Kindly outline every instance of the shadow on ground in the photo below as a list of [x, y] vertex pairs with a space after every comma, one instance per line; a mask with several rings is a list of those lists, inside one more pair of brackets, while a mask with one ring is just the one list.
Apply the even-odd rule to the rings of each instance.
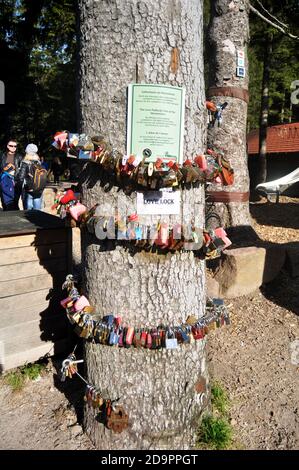
[[[288, 270], [286, 269], [287, 264], [279, 274], [272, 282], [265, 284], [261, 287], [261, 291], [264, 296], [269, 300], [282, 307], [294, 313], [299, 317], [299, 298], [298, 294], [299, 290], [299, 277], [292, 278]], [[299, 249], [299, 242], [298, 247]]]
[[[82, 426], [83, 420], [84, 404], [84, 400], [86, 385], [76, 374], [71, 378], [66, 378], [66, 381], [61, 381], [61, 368], [63, 360], [66, 359], [66, 354], [62, 355], [56, 355], [52, 360], [55, 371], [53, 378], [54, 382], [54, 386], [62, 393], [63, 393], [68, 401], [73, 407], [76, 413], [78, 423]], [[81, 359], [83, 354], [82, 349], [82, 342], [79, 338], [78, 346], [76, 350], [76, 355], [77, 359]], [[84, 364], [78, 364], [78, 371], [80, 375], [84, 377]]]
[[269, 202], [269, 203], [255, 203], [250, 204], [250, 212], [252, 216], [259, 224], [269, 226], [291, 228], [295, 229], [299, 229], [299, 220], [298, 213], [299, 207], [298, 202], [277, 203], [279, 204]]

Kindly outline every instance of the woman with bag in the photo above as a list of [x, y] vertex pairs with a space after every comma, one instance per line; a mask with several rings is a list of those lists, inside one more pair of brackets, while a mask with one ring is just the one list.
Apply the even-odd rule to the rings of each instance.
[[42, 209], [42, 197], [43, 191], [47, 183], [47, 171], [43, 168], [42, 168], [40, 159], [37, 153], [39, 148], [33, 143], [27, 145], [26, 150], [26, 154], [21, 164], [20, 170], [18, 174], [18, 179], [23, 188], [23, 205], [25, 210], [29, 210], [33, 209], [40, 210]]

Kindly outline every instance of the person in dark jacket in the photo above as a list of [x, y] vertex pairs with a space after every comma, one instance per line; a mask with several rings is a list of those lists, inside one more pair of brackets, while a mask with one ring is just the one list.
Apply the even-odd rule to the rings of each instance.
[[[17, 176], [20, 168], [22, 159], [22, 155], [17, 152], [17, 141], [12, 138], [8, 140], [6, 150], [2, 154], [0, 160], [0, 174], [2, 173], [5, 166], [10, 163], [15, 166], [15, 192], [14, 190], [15, 198], [15, 202], [16, 210], [19, 209], [18, 205], [19, 199], [21, 195], [22, 189], [20, 185], [17, 180]], [[2, 191], [0, 191], [0, 195], [2, 204], [3, 205]]]
[[12, 163], [8, 163], [3, 169], [0, 179], [0, 184], [2, 197], [2, 201], [3, 211], [7, 211], [16, 210], [15, 199], [15, 180], [14, 182], [15, 168]]
[[20, 170], [17, 177], [18, 182], [20, 183], [23, 189], [22, 197], [23, 201], [23, 206], [25, 210], [29, 210], [33, 209], [38, 210], [42, 210], [42, 205], [43, 201], [42, 199], [43, 189], [36, 192], [31, 187], [31, 177], [33, 174], [33, 166], [36, 165], [42, 166], [40, 164], [40, 159], [37, 153], [38, 152], [38, 148], [35, 144], [31, 143], [27, 145], [25, 150], [26, 154], [21, 164]]

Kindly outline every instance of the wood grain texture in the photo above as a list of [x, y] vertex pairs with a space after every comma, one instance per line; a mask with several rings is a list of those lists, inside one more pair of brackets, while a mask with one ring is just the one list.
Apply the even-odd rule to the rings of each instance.
[[0, 266], [10, 265], [19, 263], [23, 263], [31, 261], [39, 261], [65, 257], [67, 253], [67, 245], [64, 243], [57, 243], [57, 244], [33, 246], [21, 247], [16, 247], [12, 249], [5, 249], [1, 250], [0, 262]]
[[[46, 340], [50, 340], [58, 337], [63, 338], [66, 334], [66, 330], [68, 326], [68, 322], [64, 314], [60, 312], [60, 314], [49, 317], [45, 320], [37, 315], [36, 319], [12, 326], [10, 325], [4, 328], [0, 328], [0, 340], [3, 341], [7, 348], [8, 353], [13, 349], [16, 350], [24, 350], [24, 345], [26, 345], [28, 340], [36, 341], [37, 344]], [[44, 332], [48, 338], [42, 338]]]
[[[41, 314], [45, 317], [53, 315], [53, 311], [49, 307], [49, 301], [44, 299], [41, 303], [31, 306], [23, 307], [16, 304], [15, 308], [10, 310], [2, 309], [0, 315], [1, 327], [4, 328], [10, 326], [14, 326], [18, 324], [31, 321], [40, 318]], [[2, 304], [3, 299], [1, 299]]]
[[65, 229], [65, 224], [63, 220], [59, 218], [41, 211], [10, 211], [6, 212], [0, 211], [0, 237], [12, 236], [30, 234], [45, 230]]
[[31, 292], [13, 296], [6, 297], [1, 299], [1, 312], [6, 311], [17, 311], [28, 308], [33, 307], [36, 305], [38, 306], [44, 303], [46, 298], [47, 298], [49, 293], [49, 289], [43, 289], [34, 293], [33, 296]]
[[65, 277], [64, 272], [55, 274], [55, 281], [51, 274], [47, 274], [35, 276], [25, 277], [27, 278], [16, 279], [12, 281], [0, 281], [0, 299], [5, 297], [23, 294], [29, 292], [35, 292], [41, 290], [53, 288], [58, 283], [62, 284]]
[[41, 236], [39, 230], [36, 234], [24, 235], [10, 236], [0, 237], [0, 250], [12, 248], [31, 246], [35, 246], [66, 242], [67, 238], [67, 229], [61, 229], [57, 230], [43, 230]]
[[47, 355], [53, 356], [54, 350], [56, 354], [64, 352], [68, 352], [68, 339], [57, 340], [55, 343], [49, 342], [51, 341], [36, 345], [35, 346], [34, 342], [28, 342], [25, 350], [19, 352], [11, 353], [7, 354], [0, 358], [0, 366], [2, 371], [6, 371], [10, 369], [24, 365], [25, 363], [29, 363], [34, 362]]
[[44, 260], [41, 265], [39, 261], [34, 261], [22, 263], [18, 263], [10, 265], [0, 266], [0, 281], [12, 281], [18, 279], [29, 277], [33, 275], [46, 275], [48, 272], [52, 275], [59, 272], [67, 270], [67, 262], [66, 258], [58, 258], [56, 259]]

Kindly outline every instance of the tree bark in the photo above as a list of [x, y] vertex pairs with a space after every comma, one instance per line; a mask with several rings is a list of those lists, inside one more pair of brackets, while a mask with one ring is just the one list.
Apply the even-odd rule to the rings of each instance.
[[272, 35], [268, 33], [266, 40], [265, 47], [264, 60], [263, 75], [262, 88], [260, 120], [259, 139], [259, 162], [258, 179], [257, 184], [265, 182], [267, 178], [267, 130], [268, 126], [269, 106], [269, 97], [270, 75], [271, 66], [272, 46]]
[[[213, 88], [208, 95], [208, 99], [220, 104], [226, 101], [228, 105], [223, 112], [223, 121], [220, 127], [216, 125], [208, 129], [208, 147], [219, 147], [223, 149], [225, 154], [235, 171], [235, 183], [231, 186], [219, 189], [218, 185], [213, 185], [210, 189], [214, 191], [224, 190], [228, 192], [241, 192], [245, 193], [249, 191], [249, 177], [247, 163], [246, 132], [247, 110], [247, 104], [246, 100], [224, 94], [216, 95], [212, 93], [215, 88], [222, 88], [233, 87], [234, 91], [241, 92], [245, 98], [248, 90], [248, 70], [247, 47], [249, 35], [249, 2], [245, 0], [238, 2], [227, 0], [217, 0], [212, 3], [211, 18], [208, 37], [210, 54], [209, 89]], [[216, 210], [226, 226], [243, 226], [251, 225], [249, 213], [249, 201], [245, 202], [216, 203]], [[245, 51], [245, 78], [238, 77], [236, 73], [237, 63], [237, 50]]]
[[[150, 0], [146, 2], [133, 0], [120, 0], [106, 1], [80, 0], [81, 86], [80, 102], [82, 130], [95, 134], [101, 133], [118, 149], [124, 153], [126, 132], [126, 86], [133, 82], [168, 84], [186, 87], [186, 98], [184, 152], [186, 158], [204, 151], [205, 131], [205, 118], [202, 43], [202, 0]], [[129, 415], [130, 426], [120, 434], [115, 434], [96, 421], [91, 410], [85, 410], [85, 429], [98, 449], [188, 449], [194, 442], [197, 419], [208, 402], [208, 380], [205, 359], [205, 341], [198, 341], [190, 345], [182, 345], [176, 350], [152, 350], [112, 347], [86, 343], [85, 349], [88, 380], [114, 397], [118, 397]], [[84, 290], [101, 316], [113, 313], [122, 317], [123, 323], [135, 327], [154, 327], [160, 324], [179, 325], [192, 313], [199, 317], [204, 314], [205, 296], [204, 265], [190, 251], [164, 255], [137, 251], [132, 246], [128, 251], [117, 241], [99, 241], [83, 232], [83, 264]], [[85, 170], [82, 187], [83, 201], [88, 207], [98, 202], [101, 206], [104, 214], [114, 215], [117, 207], [128, 214], [136, 212], [136, 193], [127, 196], [115, 186], [108, 191], [103, 186], [101, 170], [91, 162]], [[181, 190], [183, 216], [186, 221], [195, 216], [197, 226], [203, 226], [203, 189]], [[174, 48], [180, 61], [172, 62]], [[149, 216], [146, 224], [155, 218]], [[205, 387], [198, 387], [198, 383], [203, 383]]]

